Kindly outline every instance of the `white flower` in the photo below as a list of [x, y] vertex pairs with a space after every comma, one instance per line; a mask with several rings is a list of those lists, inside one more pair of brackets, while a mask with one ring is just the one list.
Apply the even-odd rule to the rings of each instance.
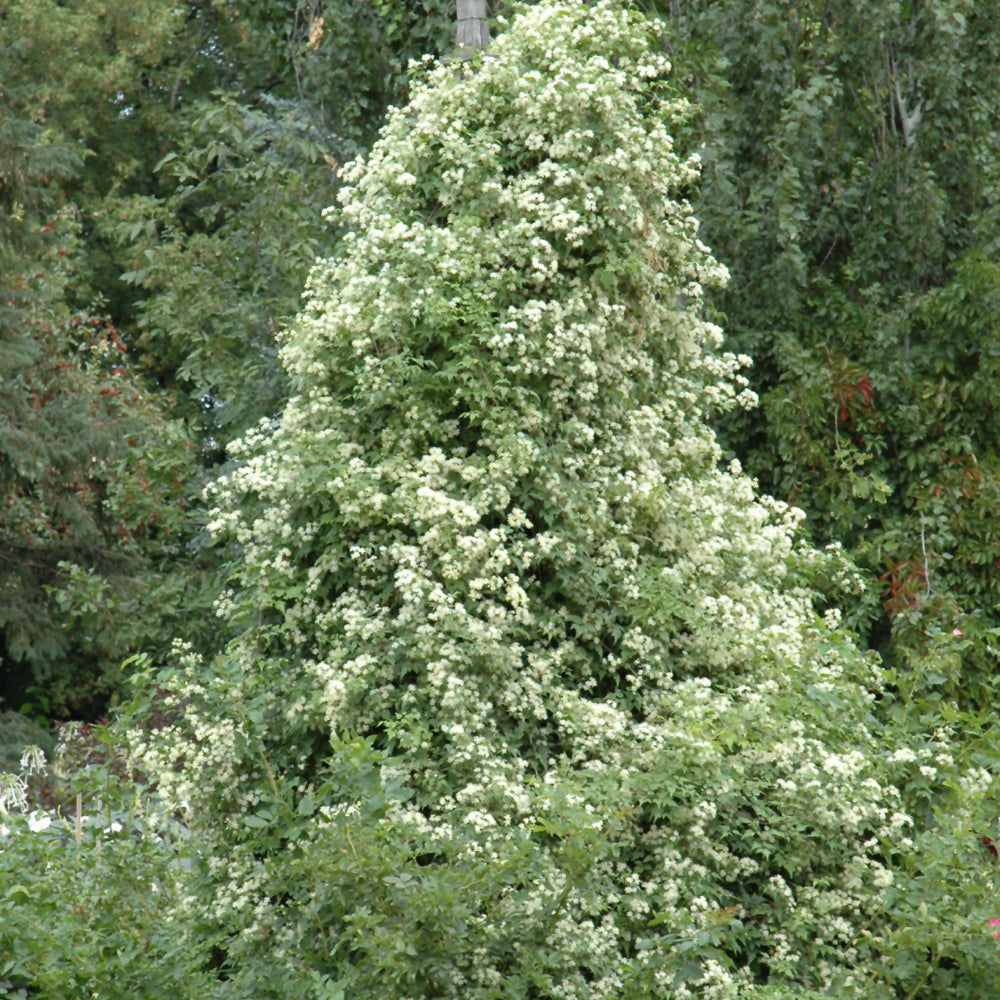
[[30, 830], [37, 833], [45, 830], [50, 827], [52, 820], [50, 815], [37, 811], [33, 811], [28, 818], [28, 825]]
[[12, 811], [19, 812], [25, 810], [27, 803], [27, 785], [25, 780], [22, 776], [9, 773], [0, 773], [0, 814], [5, 814]]
[[20, 760], [20, 766], [22, 773], [28, 776], [35, 774], [43, 774], [46, 769], [46, 761], [44, 753], [38, 745], [29, 745], [23, 751]]

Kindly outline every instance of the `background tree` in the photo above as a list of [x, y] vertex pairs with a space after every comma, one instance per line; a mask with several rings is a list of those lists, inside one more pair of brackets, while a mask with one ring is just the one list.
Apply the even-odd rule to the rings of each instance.
[[[29, 700], [39, 714], [96, 713], [118, 681], [117, 666], [132, 646], [158, 631], [158, 619], [144, 611], [140, 591], [155, 584], [178, 551], [172, 533], [180, 533], [186, 464], [185, 432], [169, 423], [130, 371], [125, 341], [96, 303], [86, 303], [86, 259], [82, 215], [65, 193], [83, 171], [83, 153], [68, 126], [59, 127], [58, 87], [47, 80], [45, 68], [57, 73], [44, 46], [32, 45], [35, 9], [25, 6], [3, 13], [2, 77], [5, 103], [0, 115], [0, 199], [3, 220], [0, 224], [0, 498], [0, 699], [19, 707]], [[62, 24], [50, 26], [57, 39]], [[120, 614], [103, 614], [115, 604]]]
[[160, 650], [183, 616], [206, 649], [225, 642], [210, 612], [221, 582], [219, 556], [206, 549], [196, 499], [231, 437], [278, 410], [285, 391], [273, 336], [296, 310], [308, 263], [334, 246], [320, 210], [332, 200], [335, 164], [369, 144], [388, 102], [403, 91], [408, 53], [447, 27], [446, 4], [429, 4], [401, 15], [396, 5], [279, 3], [252, 5], [138, 3], [112, 10], [99, 2], [66, 5], [35, 0], [1, 4], [3, 104], [4, 283], [11, 288], [3, 303], [4, 504], [0, 527], [11, 555], [5, 562], [0, 697], [39, 715], [98, 714], [119, 688], [121, 660], [131, 651]]
[[210, 464], [219, 461], [225, 444], [261, 419], [277, 414], [287, 387], [277, 356], [276, 335], [297, 312], [306, 275], [316, 257], [331, 254], [340, 233], [321, 211], [336, 200], [336, 169], [370, 145], [389, 105], [405, 99], [407, 63], [425, 52], [438, 53], [448, 47], [449, 5], [442, 0], [413, 5], [300, 2], [263, 5], [247, 11], [248, 33], [233, 50], [237, 55], [252, 44], [272, 53], [270, 60], [253, 59], [238, 77], [220, 78], [215, 88], [190, 100], [174, 131], [173, 147], [156, 166], [156, 191], [121, 203], [115, 232], [125, 258], [124, 280], [136, 289], [137, 344], [158, 383], [176, 392], [179, 409], [201, 427]]
[[[996, 122], [982, 96], [998, 90], [998, 53], [989, 8], [971, 3], [880, 4], [734, 3], [673, 3], [666, 41], [676, 63], [680, 90], [694, 89], [701, 108], [687, 135], [706, 162], [698, 205], [707, 239], [734, 276], [727, 290], [711, 296], [714, 307], [724, 313], [731, 345], [755, 357], [753, 378], [763, 406], [724, 423], [726, 441], [767, 489], [804, 507], [816, 542], [841, 541], [870, 575], [882, 606], [859, 606], [852, 621], [889, 662], [905, 670], [900, 680], [915, 697], [946, 697], [980, 709], [993, 706], [1000, 553], [992, 524], [998, 486], [995, 398], [995, 328], [998, 164]], [[952, 643], [955, 628], [963, 634], [960, 657]]]

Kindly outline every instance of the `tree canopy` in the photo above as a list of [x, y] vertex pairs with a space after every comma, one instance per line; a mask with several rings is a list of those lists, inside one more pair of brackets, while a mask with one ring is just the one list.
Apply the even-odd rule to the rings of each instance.
[[113, 10], [95, 0], [72, 5], [30, 0], [0, 4], [0, 67], [4, 98], [0, 118], [0, 249], [5, 293], [0, 304], [0, 393], [6, 418], [0, 430], [0, 488], [4, 561], [0, 568], [0, 699], [43, 718], [97, 717], [122, 694], [121, 661], [132, 652], [163, 653], [178, 630], [197, 636], [200, 648], [220, 648], [210, 610], [227, 556], [208, 549], [198, 496], [223, 459], [225, 443], [280, 407], [288, 389], [276, 353], [274, 335], [296, 313], [308, 266], [336, 243], [320, 212], [335, 196], [336, 165], [370, 143], [388, 103], [404, 92], [406, 60], [447, 29], [443, 2], [402, 14], [394, 5], [220, 4], [169, 5], [152, 0]]
[[[701, 107], [686, 134], [706, 162], [697, 206], [707, 240], [734, 276], [727, 290], [713, 296], [732, 348], [754, 356], [753, 382], [763, 405], [725, 424], [725, 439], [765, 488], [805, 509], [816, 542], [840, 541], [870, 576], [873, 601], [858, 609], [853, 623], [889, 663], [915, 679], [914, 695], [952, 698], [967, 707], [989, 710], [995, 703], [998, 554], [992, 514], [996, 504], [995, 334], [998, 138], [996, 120], [985, 97], [1000, 86], [1000, 62], [991, 8], [973, 3], [763, 3], [677, 4], [666, 37], [685, 91], [693, 91]], [[965, 638], [960, 658], [949, 644], [957, 627]]]

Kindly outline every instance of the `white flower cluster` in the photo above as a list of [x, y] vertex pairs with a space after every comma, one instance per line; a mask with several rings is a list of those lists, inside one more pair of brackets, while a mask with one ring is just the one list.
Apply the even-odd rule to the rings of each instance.
[[[700, 317], [701, 285], [726, 278], [701, 242], [690, 207], [676, 193], [695, 179], [696, 164], [679, 159], [645, 82], [668, 70], [617, 1], [541, 4], [526, 13], [474, 72], [431, 69], [368, 157], [348, 169], [340, 216], [352, 229], [340, 257], [316, 264], [306, 308], [282, 348], [295, 392], [280, 421], [260, 427], [233, 451], [239, 468], [217, 488], [212, 530], [241, 544], [245, 566], [219, 613], [254, 624], [214, 666], [179, 657], [170, 703], [179, 721], [139, 744], [168, 809], [223, 820], [204, 824], [216, 868], [212, 913], [262, 938], [269, 870], [289, 861], [256, 857], [251, 832], [270, 823], [267, 802], [303, 803], [287, 855], [326, 858], [325, 878], [350, 860], [357, 893], [424, 884], [423, 866], [460, 867], [479, 896], [462, 925], [473, 943], [451, 960], [450, 997], [497, 989], [501, 966], [536, 936], [550, 963], [551, 996], [590, 1000], [622, 994], [732, 996], [748, 979], [709, 955], [686, 987], [683, 956], [728, 935], [758, 963], [823, 990], [854, 964], [859, 927], [876, 917], [891, 880], [881, 844], [904, 843], [909, 821], [892, 778], [905, 764], [938, 767], [926, 754], [887, 756], [847, 721], [868, 713], [872, 668], [788, 580], [802, 512], [760, 495], [736, 463], [725, 470], [706, 418], [726, 407], [753, 404], [740, 370], [750, 359], [720, 353], [721, 332]], [[284, 883], [295, 900], [268, 913], [277, 951], [291, 955], [297, 926], [314, 928], [329, 892], [304, 861]], [[391, 842], [408, 877], [381, 874], [379, 849]], [[357, 737], [372, 754], [356, 763]]]

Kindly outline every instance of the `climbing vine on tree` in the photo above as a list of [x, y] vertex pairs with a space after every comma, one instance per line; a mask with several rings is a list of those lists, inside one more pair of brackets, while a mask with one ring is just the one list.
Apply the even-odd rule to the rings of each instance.
[[[167, 813], [182, 816], [200, 850], [178, 918], [194, 948], [209, 939], [231, 989], [280, 996], [317, 984], [356, 997], [782, 996], [782, 986], [857, 995], [930, 981], [946, 996], [968, 935], [910, 928], [926, 875], [946, 856], [955, 927], [983, 918], [985, 869], [969, 842], [928, 824], [921, 798], [932, 787], [966, 830], [986, 822], [990, 776], [950, 758], [948, 742], [880, 726], [873, 709], [882, 674], [812, 602], [819, 579], [849, 593], [859, 581], [846, 560], [810, 549], [798, 535], [799, 511], [758, 493], [736, 462], [724, 466], [709, 420], [750, 402], [741, 358], [721, 351], [722, 332], [703, 317], [703, 287], [726, 277], [703, 244], [685, 194], [697, 181], [697, 164], [674, 153], [670, 127], [685, 107], [664, 98], [667, 69], [643, 20], [610, 3], [543, 3], [519, 18], [472, 67], [429, 67], [368, 156], [347, 169], [338, 218], [346, 233], [337, 254], [312, 270], [307, 305], [282, 342], [292, 395], [277, 421], [265, 421], [230, 450], [236, 467], [217, 486], [212, 531], [239, 544], [245, 560], [218, 612], [240, 636], [212, 660], [184, 647], [148, 680], [174, 721], [132, 744]], [[981, 941], [978, 983], [995, 970]]]

